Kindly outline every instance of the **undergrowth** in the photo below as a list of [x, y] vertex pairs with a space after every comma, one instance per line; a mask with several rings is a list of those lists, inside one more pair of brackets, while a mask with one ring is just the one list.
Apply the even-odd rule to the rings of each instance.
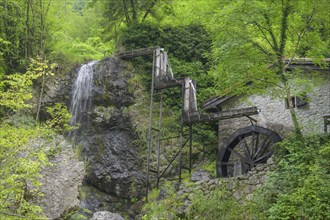
[[[185, 201], [174, 189], [174, 184], [169, 182], [160, 190], [154, 192], [154, 197], [144, 207], [144, 219], [218, 219], [223, 220], [256, 219], [264, 220], [268, 219], [277, 220], [288, 219], [292, 220], [299, 219], [304, 220], [315, 219], [330, 219], [330, 135], [312, 135], [314, 136], [305, 137], [303, 141], [296, 139], [287, 139], [278, 145], [276, 154], [277, 168], [273, 171], [269, 172], [267, 182], [255, 192], [250, 200], [246, 199], [244, 203], [236, 201], [232, 194], [224, 189], [225, 187], [213, 189], [204, 194], [201, 189], [196, 188], [188, 197], [190, 204], [182, 215], [180, 211]], [[158, 194], [163, 194], [163, 198], [158, 197]], [[191, 187], [195, 184], [187, 184]]]

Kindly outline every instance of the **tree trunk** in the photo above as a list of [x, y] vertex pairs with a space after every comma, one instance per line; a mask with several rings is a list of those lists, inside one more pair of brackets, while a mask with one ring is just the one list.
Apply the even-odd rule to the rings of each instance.
[[136, 6], [134, 0], [130, 0], [132, 11], [132, 22], [133, 24], [137, 23], [137, 11]]
[[297, 115], [292, 102], [291, 100], [292, 94], [291, 96], [291, 91], [289, 87], [286, 82], [285, 86], [286, 92], [286, 98], [288, 101], [288, 105], [290, 113], [290, 114], [293, 124], [295, 130], [295, 134], [297, 138], [302, 139], [303, 135], [302, 134], [301, 127], [297, 117]]
[[42, 76], [42, 81], [40, 93], [39, 98], [38, 104], [37, 108], [36, 119], [35, 118], [36, 126], [38, 124], [40, 111], [42, 102], [42, 99], [44, 87], [45, 77], [45, 71], [43, 71]]

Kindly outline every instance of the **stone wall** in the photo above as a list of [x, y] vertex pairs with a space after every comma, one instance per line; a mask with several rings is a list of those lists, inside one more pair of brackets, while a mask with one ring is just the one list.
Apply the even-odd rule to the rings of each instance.
[[[285, 108], [285, 100], [275, 100], [268, 96], [254, 95], [244, 100], [236, 97], [229, 100], [222, 107], [223, 110], [227, 110], [235, 108], [257, 106], [261, 111], [259, 115], [251, 116], [257, 121], [257, 125], [265, 127], [275, 131], [282, 137], [287, 136], [293, 130], [293, 126], [289, 110]], [[306, 105], [296, 108], [297, 116], [301, 123], [305, 133], [318, 133], [323, 132], [324, 127], [323, 120], [323, 115], [330, 114], [330, 72], [325, 72], [321, 74], [324, 81], [309, 94], [307, 94], [308, 102]], [[224, 142], [233, 132], [239, 128], [251, 125], [250, 119], [246, 117], [240, 117], [242, 118], [231, 119], [219, 121], [219, 146], [222, 146]]]
[[[229, 178], [220, 178], [216, 179], [212, 178], [208, 178], [207, 175], [203, 175], [200, 180], [193, 183], [190, 182], [181, 184], [177, 193], [177, 199], [180, 204], [183, 204], [177, 210], [177, 216], [185, 216], [188, 212], [189, 205], [191, 204], [194, 197], [194, 194], [198, 191], [205, 195], [212, 193], [216, 188], [220, 189], [224, 189], [230, 192], [237, 201], [243, 202], [251, 198], [254, 192], [265, 183], [267, 179], [267, 175], [268, 171], [272, 170], [277, 166], [271, 157], [266, 164], [259, 164], [250, 171], [247, 174]], [[198, 172], [207, 172], [205, 171], [195, 171]], [[194, 174], [191, 175], [194, 176]]]

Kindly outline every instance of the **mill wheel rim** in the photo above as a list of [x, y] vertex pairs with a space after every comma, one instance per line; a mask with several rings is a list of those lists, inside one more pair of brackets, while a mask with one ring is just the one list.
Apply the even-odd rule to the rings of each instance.
[[[219, 154], [217, 160], [216, 169], [217, 173], [217, 177], [223, 177], [232, 176], [231, 170], [230, 170], [232, 166], [236, 166], [237, 161], [243, 174], [245, 173], [257, 164], [264, 163], [269, 159], [273, 153], [273, 149], [270, 149], [273, 145], [281, 140], [280, 136], [275, 132], [267, 128], [261, 127], [256, 125], [252, 125], [247, 127], [241, 128], [237, 130], [229, 137], [225, 143], [219, 150]], [[252, 137], [256, 139], [252, 146], [245, 147], [243, 141]], [[237, 146], [240, 144], [241, 152], [237, 151]], [[246, 152], [250, 150], [244, 150], [244, 148], [250, 149], [247, 147], [251, 147], [250, 152]], [[236, 157], [236, 161], [231, 161], [232, 157]], [[249, 144], [245, 143], [246, 146]]]

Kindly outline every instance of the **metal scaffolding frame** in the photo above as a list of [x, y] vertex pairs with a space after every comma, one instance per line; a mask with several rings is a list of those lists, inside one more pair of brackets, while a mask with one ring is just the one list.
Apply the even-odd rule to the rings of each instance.
[[[175, 160], [178, 160], [179, 165], [178, 178], [179, 182], [181, 182], [182, 169], [187, 169], [191, 174], [192, 166], [192, 154], [193, 124], [220, 120], [251, 115], [258, 114], [258, 109], [254, 107], [238, 109], [216, 113], [201, 113], [197, 111], [196, 88], [196, 81], [191, 79], [187, 76], [182, 78], [174, 78], [168, 57], [166, 51], [159, 47], [152, 47], [120, 53], [116, 55], [122, 59], [129, 59], [134, 57], [153, 54], [153, 60], [152, 75], [150, 95], [149, 116], [149, 120], [147, 152], [147, 163], [146, 186], [146, 201], [148, 201], [148, 197], [150, 186], [150, 172], [155, 173], [156, 175], [156, 187], [158, 188], [160, 180], [168, 170]], [[182, 97], [182, 114], [180, 124], [180, 132], [179, 136], [171, 137], [162, 137], [163, 123], [163, 91], [172, 87], [181, 87]], [[179, 149], [176, 154], [169, 159], [167, 158], [167, 164], [163, 171], [161, 168], [161, 141], [172, 139], [173, 138], [179, 138]], [[159, 94], [159, 109], [158, 128], [153, 128], [154, 114], [154, 110], [155, 96]], [[188, 157], [189, 161], [188, 167], [183, 165], [183, 148], [189, 143], [189, 153]], [[151, 153], [152, 149], [156, 149], [157, 157], [157, 164], [155, 169], [151, 169]], [[156, 143], [154, 144], [153, 131], [157, 131]], [[189, 127], [189, 134], [184, 134], [184, 127]]]

